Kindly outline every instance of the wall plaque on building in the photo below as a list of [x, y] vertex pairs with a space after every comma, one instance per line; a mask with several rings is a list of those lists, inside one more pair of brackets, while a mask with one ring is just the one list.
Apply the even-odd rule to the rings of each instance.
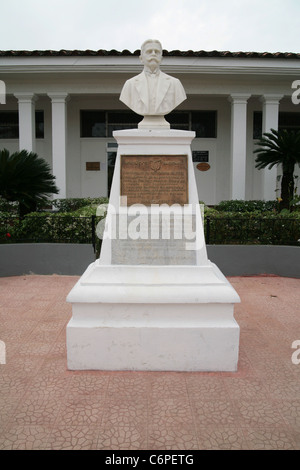
[[86, 171], [100, 171], [100, 162], [86, 162]]
[[127, 196], [127, 206], [135, 204], [142, 204], [148, 206], [152, 204], [178, 204], [183, 205], [188, 203], [188, 172], [187, 155], [121, 155], [121, 196]]
[[210, 165], [208, 163], [202, 162], [203, 163], [198, 163], [197, 165], [197, 169], [201, 171], [208, 171], [210, 169]]
[[203, 162], [208, 163], [209, 159], [209, 151], [205, 151], [207, 150], [203, 151], [193, 151], [192, 154], [192, 158], [193, 162]]

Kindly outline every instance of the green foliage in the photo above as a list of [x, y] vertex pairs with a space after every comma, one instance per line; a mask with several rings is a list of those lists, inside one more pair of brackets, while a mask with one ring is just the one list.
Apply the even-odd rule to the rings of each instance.
[[[41, 243], [92, 243], [92, 217], [76, 217], [71, 213], [60, 214], [56, 213], [32, 213], [26, 215], [23, 219], [15, 218], [9, 220], [5, 217], [0, 217], [0, 237], [2, 244], [7, 241], [14, 242], [28, 242], [26, 241]], [[100, 216], [94, 219], [96, 225], [100, 219]], [[7, 233], [11, 234], [8, 241], [7, 237]]]
[[294, 210], [295, 210], [299, 211], [300, 209], [300, 195], [296, 195], [298, 194], [294, 195], [294, 197], [290, 202], [293, 209]]
[[282, 209], [284, 208], [291, 209], [291, 201], [294, 196], [294, 169], [296, 164], [300, 164], [300, 131], [277, 130], [271, 129], [271, 132], [263, 134], [263, 137], [257, 142], [258, 148], [253, 152], [258, 154], [256, 158], [256, 166], [258, 169], [271, 168], [275, 165], [282, 165], [282, 172], [280, 205]]
[[271, 129], [272, 132], [264, 133], [261, 139], [257, 142], [258, 148], [253, 152], [259, 154], [256, 158], [256, 166], [258, 169], [271, 168], [275, 165], [281, 164], [284, 166], [293, 166], [297, 163], [300, 163], [300, 131], [286, 130], [278, 130]]
[[104, 197], [98, 198], [73, 198], [59, 199], [55, 199], [52, 203], [53, 207], [57, 209], [60, 212], [73, 212], [78, 210], [84, 207], [91, 206], [96, 207], [101, 204], [108, 203], [108, 198]]
[[[0, 243], [34, 242], [41, 243], [94, 243], [96, 250], [99, 254], [101, 242], [97, 237], [93, 237], [93, 222], [95, 227], [103, 216], [96, 216], [97, 207], [108, 202], [108, 198], [77, 198], [75, 199], [57, 199], [53, 205], [58, 208], [58, 212], [32, 212], [21, 219], [11, 212], [12, 203], [8, 203], [0, 200]], [[41, 205], [51, 207], [52, 200]], [[73, 208], [72, 212], [67, 210]]]
[[0, 214], [7, 213], [8, 216], [17, 215], [18, 213], [18, 203], [16, 202], [11, 202], [4, 199], [0, 197]]
[[[300, 211], [291, 212], [286, 210], [277, 213], [274, 209], [276, 202], [272, 201], [223, 201], [214, 208], [205, 207], [204, 216], [204, 226], [206, 234], [209, 238], [206, 243], [215, 244], [263, 244], [300, 245]], [[97, 237], [93, 238], [92, 223], [96, 227], [98, 223], [104, 216], [95, 216], [98, 205], [108, 203], [108, 198], [102, 198], [92, 199], [81, 199], [57, 200], [60, 209], [73, 206], [77, 208], [72, 212], [58, 212], [54, 213], [44, 212], [31, 213], [21, 219], [10, 212], [0, 210], [0, 243], [32, 242], [67, 243], [93, 243], [99, 256], [101, 241]], [[10, 209], [10, 203], [8, 206], [0, 201], [0, 208]]]
[[21, 215], [36, 209], [37, 204], [45, 203], [48, 199], [49, 195], [58, 193], [58, 189], [55, 184], [55, 178], [51, 173], [50, 167], [46, 161], [33, 152], [28, 152], [24, 150], [10, 154], [8, 150], [6, 149], [0, 151], [0, 196], [8, 201], [18, 201]]
[[[206, 219], [204, 225], [207, 239], [209, 235], [208, 243], [213, 244], [263, 244], [286, 245], [300, 245], [300, 213], [296, 212], [283, 211], [279, 214], [272, 212], [256, 212], [258, 211], [236, 213], [238, 212], [232, 212], [215, 211], [206, 215]], [[207, 217], [209, 217], [209, 234], [208, 232]]]
[[82, 217], [90, 217], [94, 215], [96, 215], [98, 204], [94, 204], [92, 205], [84, 206], [80, 208], [73, 212], [74, 217], [75, 216]]
[[66, 242], [69, 240], [77, 240], [77, 243], [82, 243], [89, 239], [90, 229], [89, 224], [86, 223], [86, 219], [82, 218], [74, 219], [73, 214], [58, 214], [37, 213], [33, 214], [28, 214], [22, 222], [19, 233], [20, 238], [27, 239], [38, 242], [47, 242], [51, 241], [60, 242]]
[[249, 201], [241, 200], [230, 200], [226, 201], [222, 201], [213, 208], [220, 212], [228, 212], [241, 213], [250, 212], [248, 213], [255, 212], [260, 212], [273, 211], [277, 209], [278, 205], [277, 201], [273, 201], [253, 200]]

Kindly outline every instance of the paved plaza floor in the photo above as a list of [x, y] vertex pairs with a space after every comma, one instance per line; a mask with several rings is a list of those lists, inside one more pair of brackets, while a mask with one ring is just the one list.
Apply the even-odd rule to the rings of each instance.
[[[66, 364], [66, 326], [71, 316], [71, 305], [66, 303], [66, 296], [78, 279], [74, 276], [48, 276], [26, 275], [0, 279], [0, 338], [6, 345], [6, 363], [0, 365], [0, 450], [44, 449], [169, 450], [224, 449], [300, 449], [300, 363], [300, 289], [300, 279], [267, 276], [249, 277], [230, 277], [229, 280], [240, 296], [242, 303], [235, 306], [235, 317], [241, 328], [239, 364], [237, 373], [101, 371], [68, 371]], [[299, 346], [294, 350], [291, 345], [299, 339]]]

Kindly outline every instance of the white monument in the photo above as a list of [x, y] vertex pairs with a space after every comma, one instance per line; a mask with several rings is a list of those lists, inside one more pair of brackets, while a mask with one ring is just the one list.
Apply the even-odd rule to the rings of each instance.
[[214, 263], [208, 261], [190, 146], [195, 132], [170, 129], [164, 117], [186, 98], [180, 81], [161, 72], [162, 47], [157, 40], [147, 40], [141, 48], [141, 60], [144, 65], [143, 73], [125, 83], [120, 98], [126, 105], [144, 117], [137, 129], [114, 132], [118, 150], [100, 258], [90, 265], [66, 298], [72, 305], [72, 317], [67, 326], [68, 369], [208, 371], [237, 371], [239, 344], [239, 327], [234, 318], [234, 304], [240, 301], [236, 292]]

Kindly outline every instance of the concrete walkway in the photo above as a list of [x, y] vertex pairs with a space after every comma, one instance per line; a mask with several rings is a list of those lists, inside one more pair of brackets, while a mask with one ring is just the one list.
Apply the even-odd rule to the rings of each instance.
[[[300, 366], [297, 362], [300, 357], [300, 280], [280, 277], [230, 277], [230, 281], [241, 297], [241, 303], [235, 307], [235, 317], [241, 328], [240, 356], [238, 373], [204, 373], [67, 371], [66, 366], [65, 329], [71, 315], [71, 306], [65, 302], [66, 296], [79, 277], [72, 276], [45, 276], [27, 275], [0, 279], [0, 339], [6, 344], [6, 364], [0, 364], [0, 449], [84, 449], [135, 450], [140, 449], [163, 450], [230, 449], [300, 449]], [[298, 353], [291, 345], [299, 339]]]

